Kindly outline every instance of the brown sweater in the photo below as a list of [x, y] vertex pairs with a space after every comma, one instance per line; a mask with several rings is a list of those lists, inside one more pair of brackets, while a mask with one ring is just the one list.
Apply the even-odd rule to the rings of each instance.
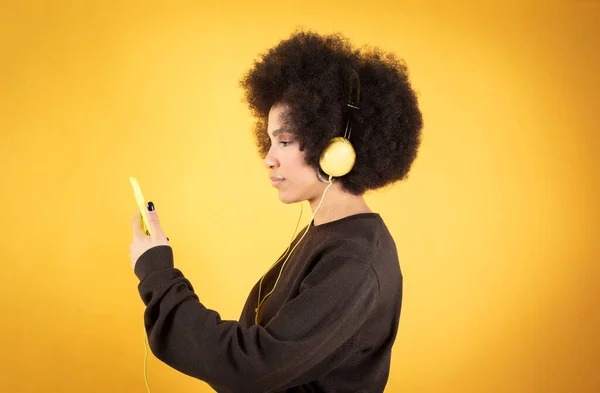
[[[204, 306], [190, 283], [178, 269], [174, 268], [171, 246], [157, 246], [146, 251], [136, 263], [135, 273], [140, 280], [139, 291], [146, 308], [144, 316], [150, 347], [157, 358], [181, 372], [204, 381], [219, 393], [316, 392], [383, 392], [388, 379], [392, 346], [398, 329], [402, 297], [402, 277], [395, 244], [381, 217], [375, 213], [364, 213], [311, 227], [286, 264], [276, 289], [261, 307], [259, 325], [254, 324], [258, 282], [249, 295], [239, 321], [222, 320], [217, 312]], [[270, 292], [279, 273], [281, 262], [264, 279], [260, 296]], [[294, 243], [304, 234], [301, 230]]]

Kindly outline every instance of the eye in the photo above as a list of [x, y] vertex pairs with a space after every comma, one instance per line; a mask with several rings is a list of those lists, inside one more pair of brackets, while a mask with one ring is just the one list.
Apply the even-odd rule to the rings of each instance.
[[294, 141], [281, 141], [279, 142], [282, 147], [286, 147], [294, 143], [292, 142]]

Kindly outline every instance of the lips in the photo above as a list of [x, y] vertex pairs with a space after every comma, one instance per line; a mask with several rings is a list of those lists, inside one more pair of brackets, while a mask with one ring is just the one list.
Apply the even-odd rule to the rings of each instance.
[[270, 179], [273, 186], [275, 187], [279, 185], [285, 181], [285, 178], [278, 176], [270, 176]]

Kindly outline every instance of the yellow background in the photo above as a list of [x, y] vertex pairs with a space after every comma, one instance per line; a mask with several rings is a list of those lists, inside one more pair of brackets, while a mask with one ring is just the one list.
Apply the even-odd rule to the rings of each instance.
[[[287, 245], [299, 213], [299, 205], [281, 205], [253, 145], [250, 116], [237, 83], [257, 55], [302, 26], [326, 33], [340, 30], [360, 45], [370, 43], [398, 53], [408, 64], [425, 118], [423, 144], [409, 180], [367, 197], [372, 207], [383, 215], [397, 241], [405, 280], [404, 306], [387, 392], [600, 392], [599, 208], [600, 166], [596, 157], [599, 150], [600, 1], [513, 2], [352, 1], [252, 2], [45, 1], [1, 0], [0, 5], [0, 236], [0, 392], [144, 392], [142, 319], [143, 307], [128, 257], [134, 201], [127, 176], [137, 176], [146, 198], [154, 201], [176, 252], [176, 264], [191, 280], [204, 303], [228, 319], [236, 319], [253, 284]], [[147, 371], [152, 392], [209, 392], [208, 385], [178, 373], [150, 356]]]

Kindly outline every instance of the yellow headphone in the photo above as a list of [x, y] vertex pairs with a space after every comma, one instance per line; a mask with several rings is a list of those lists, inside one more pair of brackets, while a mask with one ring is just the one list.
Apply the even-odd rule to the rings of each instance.
[[[345, 175], [351, 171], [355, 163], [356, 155], [354, 148], [349, 140], [351, 133], [351, 115], [347, 112], [347, 120], [345, 132], [343, 137], [336, 137], [332, 138], [327, 146], [320, 155], [320, 168], [323, 172], [331, 177], [340, 177]], [[350, 75], [356, 80], [356, 93], [354, 102], [353, 100], [353, 84], [351, 79], [349, 87], [349, 97], [345, 110], [351, 109], [358, 110], [359, 108], [358, 104], [360, 99], [360, 80], [356, 71], [352, 70]]]
[[[332, 138], [327, 146], [323, 151], [320, 157], [320, 167], [317, 171], [318, 178], [324, 182], [329, 183], [324, 191], [319, 204], [313, 213], [311, 223], [314, 218], [316, 213], [319, 209], [329, 188], [332, 184], [332, 178], [344, 176], [351, 171], [355, 163], [356, 157], [355, 151], [349, 140], [351, 132], [351, 117], [348, 112], [345, 132], [343, 137], [336, 137]], [[301, 205], [301, 212], [292, 237], [292, 241], [284, 253], [268, 270], [262, 277], [259, 283], [257, 305], [255, 309], [255, 324], [259, 324], [259, 314], [260, 308], [265, 301], [274, 291], [281, 277], [284, 268], [292, 253], [302, 240], [309, 230], [310, 225], [307, 226], [305, 232], [291, 251], [289, 251], [292, 242], [295, 237], [302, 214], [302, 203]], [[270, 292], [261, 299], [262, 284], [265, 277], [281, 260], [284, 256], [287, 256], [280, 269], [279, 274]], [[356, 72], [353, 69], [351, 72], [356, 81], [356, 96], [354, 101], [352, 100], [353, 94], [353, 85], [351, 80], [349, 91], [349, 98], [346, 106], [351, 109], [358, 110], [359, 108], [358, 104], [360, 97], [360, 80]], [[329, 180], [323, 179], [319, 172], [319, 169], [329, 176]]]

